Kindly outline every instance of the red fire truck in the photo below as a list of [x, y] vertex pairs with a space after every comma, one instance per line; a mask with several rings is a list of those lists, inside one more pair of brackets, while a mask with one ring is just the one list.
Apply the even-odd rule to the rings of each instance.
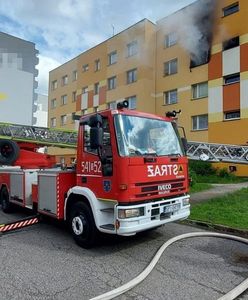
[[[6, 213], [11, 211], [15, 205], [37, 210], [38, 214], [45, 215], [67, 222], [75, 240], [80, 246], [87, 248], [92, 246], [95, 242], [99, 232], [126, 236], [160, 226], [167, 223], [184, 219], [188, 217], [190, 212], [188, 189], [188, 161], [185, 153], [184, 144], [185, 140], [180, 138], [176, 124], [172, 117], [175, 113], [168, 113], [166, 117], [162, 117], [127, 109], [128, 102], [119, 103], [117, 110], [107, 110], [81, 117], [79, 121], [79, 128], [77, 138], [70, 133], [65, 137], [62, 131], [47, 130], [43, 133], [41, 128], [20, 126], [13, 134], [7, 125], [3, 131], [0, 126], [0, 163], [12, 166], [1, 166], [0, 171], [0, 198], [2, 209]], [[46, 154], [35, 151], [42, 145], [56, 145], [56, 141], [64, 146], [72, 146], [76, 144], [77, 158], [74, 166], [69, 168], [55, 167], [53, 158]]]

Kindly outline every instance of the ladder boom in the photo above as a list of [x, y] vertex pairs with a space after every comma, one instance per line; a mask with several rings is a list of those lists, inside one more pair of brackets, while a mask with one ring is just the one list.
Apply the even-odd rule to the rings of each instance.
[[213, 162], [228, 162], [233, 163], [248, 164], [248, 146], [237, 145], [221, 144], [198, 142], [189, 141], [188, 144], [187, 155], [189, 159], [196, 160], [203, 160]]
[[13, 140], [17, 142], [28, 142], [38, 144], [41, 146], [53, 146], [71, 148], [76, 148], [77, 140], [77, 131], [62, 130], [56, 129], [48, 129], [50, 128], [32, 126], [24, 125], [0, 123], [0, 139], [9, 139]]

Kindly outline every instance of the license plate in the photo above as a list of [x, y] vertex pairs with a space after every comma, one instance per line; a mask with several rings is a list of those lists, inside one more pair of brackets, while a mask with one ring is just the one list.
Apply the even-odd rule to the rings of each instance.
[[177, 211], [180, 209], [180, 204], [174, 204], [170, 205], [164, 206], [164, 213], [169, 213]]

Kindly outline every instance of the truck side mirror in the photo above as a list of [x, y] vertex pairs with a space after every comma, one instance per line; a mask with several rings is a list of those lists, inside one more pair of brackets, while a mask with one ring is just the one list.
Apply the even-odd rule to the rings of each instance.
[[182, 144], [185, 151], [185, 153], [187, 153], [188, 147], [188, 143], [186, 138], [185, 137], [181, 137]]
[[103, 144], [103, 131], [102, 127], [93, 127], [91, 128], [90, 129], [90, 145], [91, 149], [97, 149], [102, 148]]

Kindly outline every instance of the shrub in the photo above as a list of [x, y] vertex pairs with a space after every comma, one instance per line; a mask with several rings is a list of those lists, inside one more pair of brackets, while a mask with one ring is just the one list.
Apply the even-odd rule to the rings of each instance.
[[209, 175], [215, 175], [216, 173], [216, 169], [212, 167], [211, 163], [209, 162], [204, 161], [190, 160], [189, 162], [189, 166], [192, 171], [194, 171], [196, 175], [200, 175], [204, 176]]

